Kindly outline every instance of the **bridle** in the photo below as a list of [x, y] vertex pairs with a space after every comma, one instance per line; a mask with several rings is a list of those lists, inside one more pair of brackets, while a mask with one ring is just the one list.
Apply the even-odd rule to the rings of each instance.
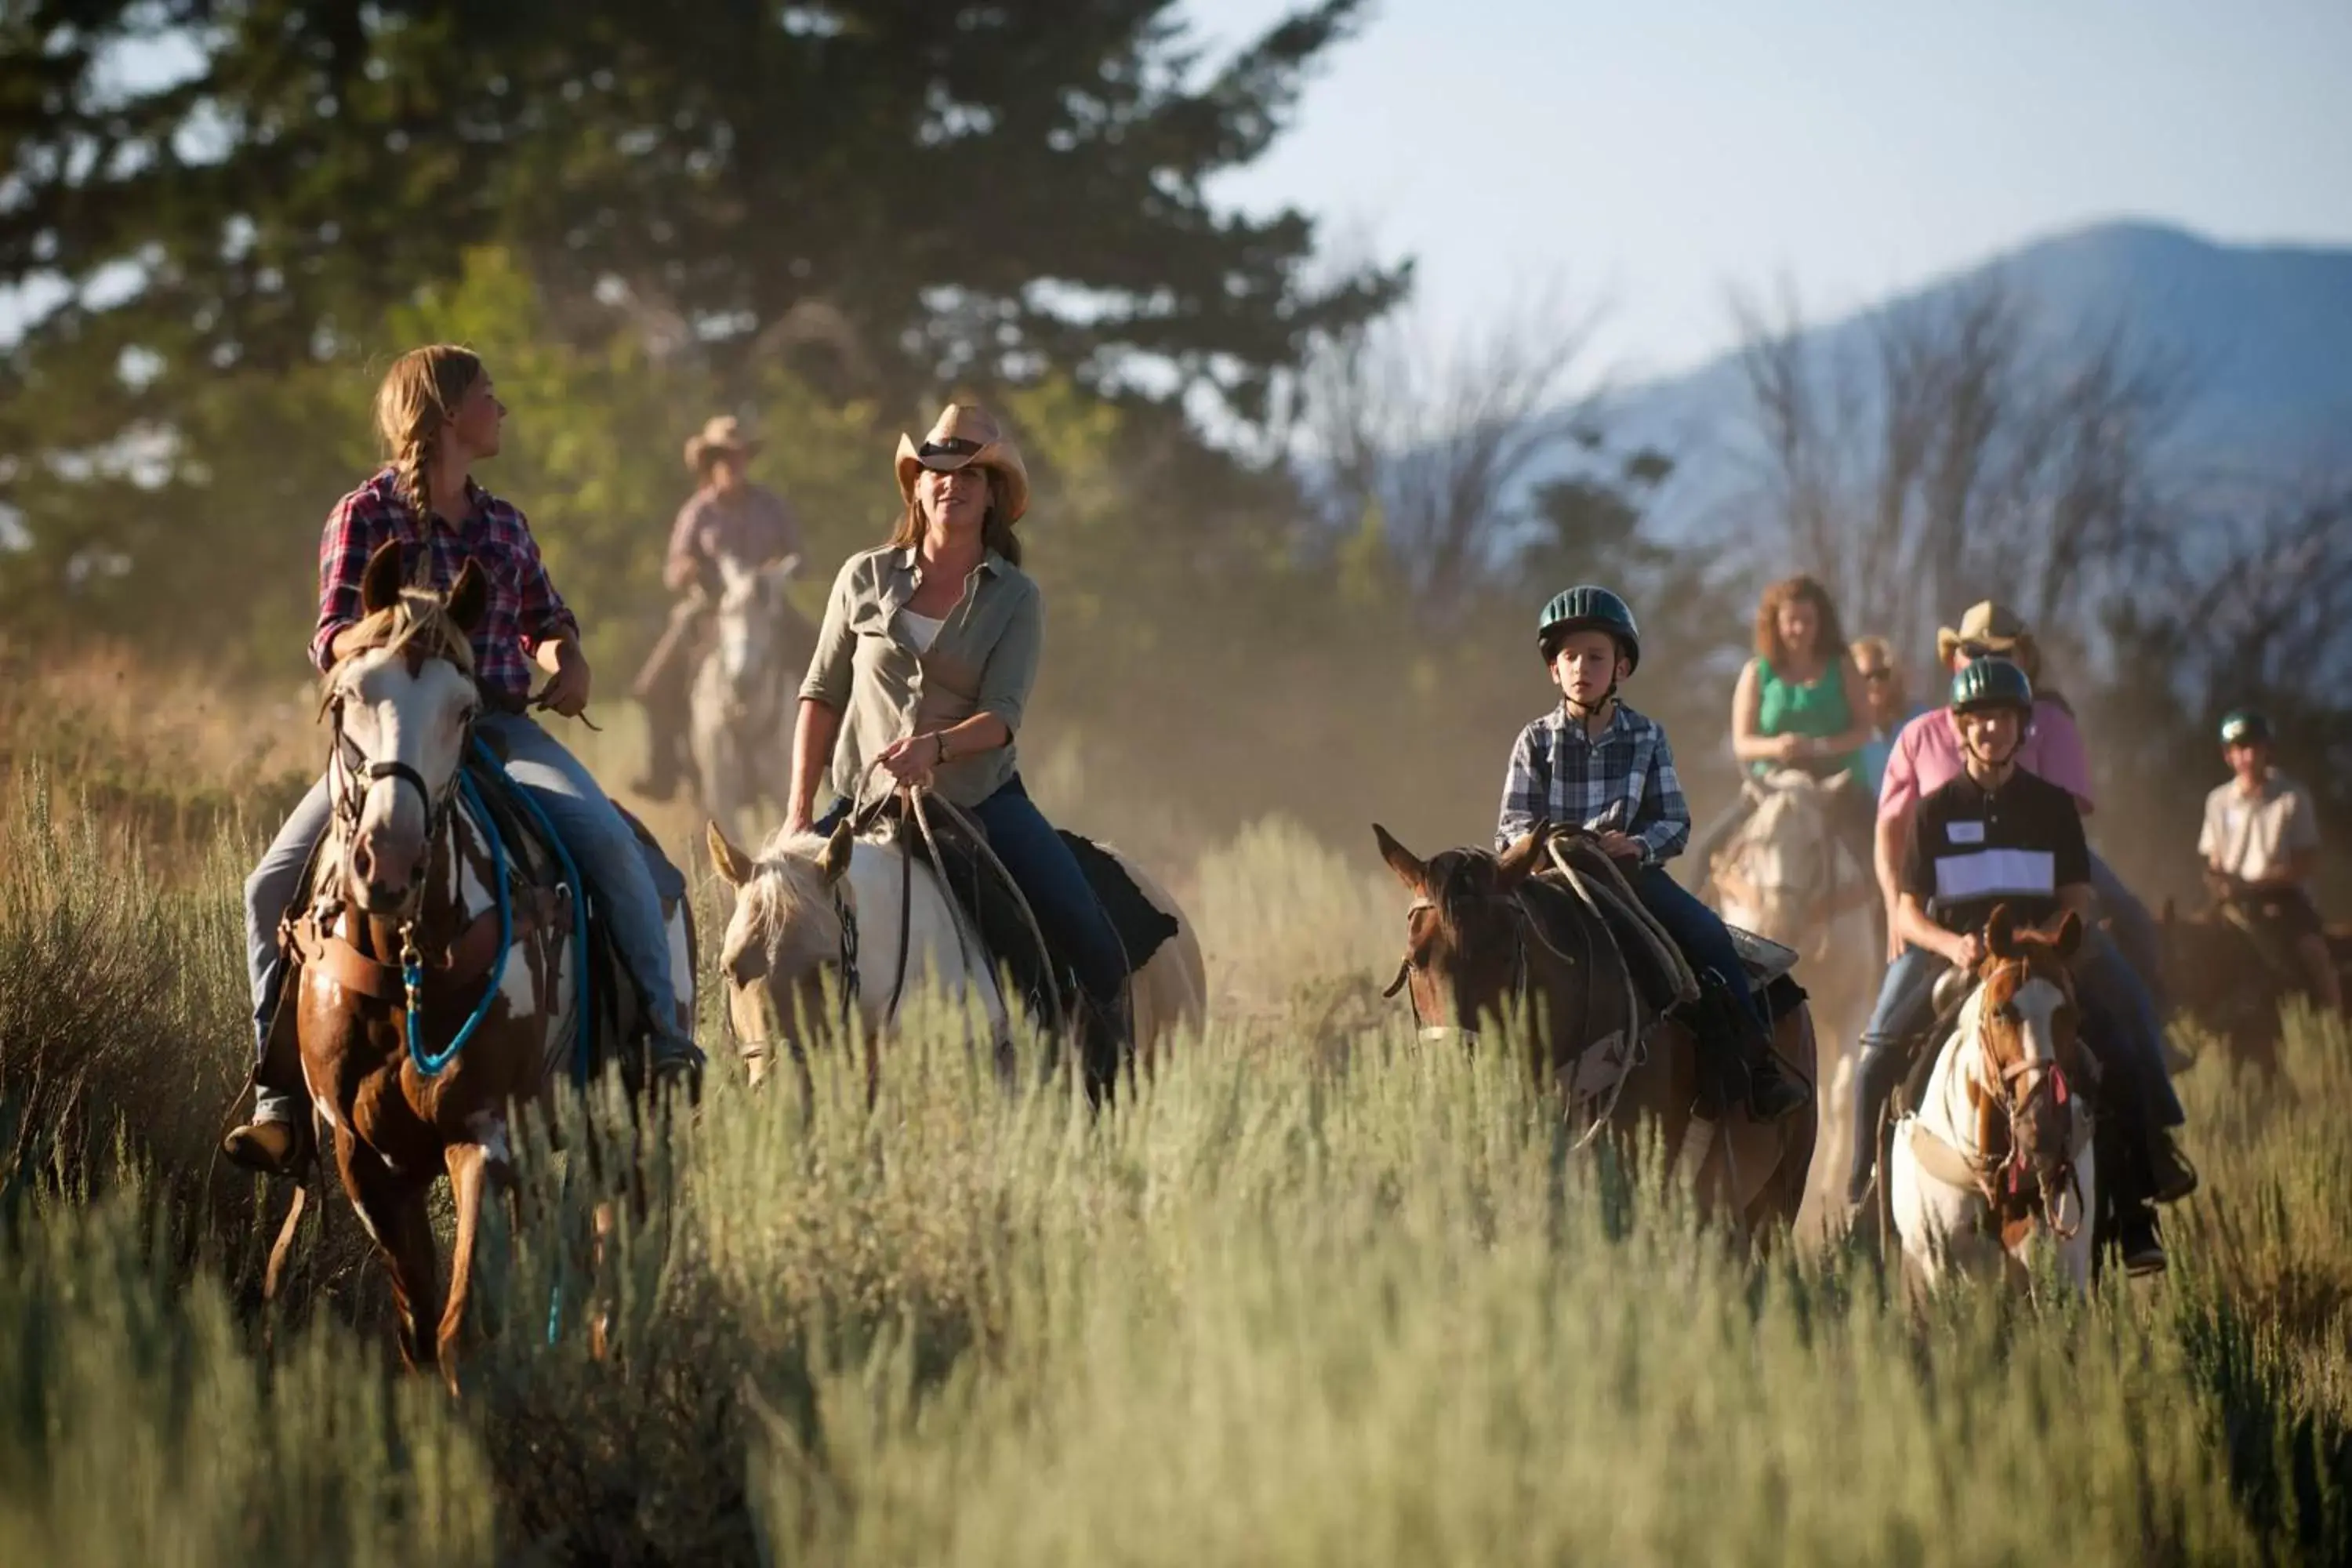
[[[2003, 1066], [1992, 1058], [1990, 1032], [1980, 1020], [1977, 1033], [1981, 1074], [2003, 1086], [2000, 1102], [2005, 1118], [2010, 1153], [2000, 1165], [1984, 1173], [1985, 1197], [1998, 1206], [1994, 1188], [2004, 1175], [2007, 1194], [2016, 1197], [2031, 1177], [2040, 1189], [2044, 1215], [2053, 1232], [2063, 1239], [2074, 1235], [2082, 1221], [2065, 1226], [2059, 1219], [2058, 1187], [2072, 1187], [2081, 1210], [2081, 1188], [2071, 1145], [2046, 1176], [2038, 1176], [2028, 1167], [2026, 1144], [2020, 1135], [2020, 1122], [2040, 1096], [2049, 1095], [2053, 1107], [2073, 1116], [2073, 1093], [2055, 1051], [2048, 1060], [2030, 1057]], [[2030, 977], [2032, 970], [2028, 958], [2003, 959], [1980, 977], [1979, 985], [1985, 989], [2006, 973]]]
[[330, 770], [340, 777], [332, 788], [335, 817], [346, 833], [356, 833], [368, 795], [375, 784], [388, 778], [415, 787], [426, 810], [425, 845], [428, 858], [452, 813], [464, 770], [462, 760], [471, 745], [478, 706], [467, 714], [457, 752], [460, 760], [436, 795], [418, 770], [404, 762], [374, 760], [352, 739], [343, 726], [345, 694], [337, 687], [327, 699], [333, 742]]

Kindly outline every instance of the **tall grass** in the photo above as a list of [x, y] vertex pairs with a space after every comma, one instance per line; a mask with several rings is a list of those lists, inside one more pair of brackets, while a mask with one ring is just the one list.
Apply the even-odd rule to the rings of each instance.
[[[119, 826], [93, 826], [39, 784], [16, 792], [0, 872], [0, 1092], [17, 1125], [0, 1220], [0, 1562], [801, 1561], [831, 1563], [2267, 1562], [2352, 1554], [2352, 1070], [2342, 1029], [2296, 1019], [2274, 1087], [2208, 1062], [2183, 1082], [2207, 1188], [2174, 1221], [2175, 1272], [2080, 1303], [1966, 1292], [1916, 1310], [1855, 1251], [1738, 1253], [1637, 1163], [1577, 1152], [1502, 1053], [1424, 1049], [1393, 1008], [1332, 1005], [1385, 979], [1402, 906], [1373, 863], [1268, 826], [1203, 858], [1191, 881], [1218, 971], [1218, 1019], [1107, 1115], [1091, 1116], [1064, 1079], [1010, 1095], [935, 1009], [890, 1047], [881, 1102], [869, 1111], [850, 1055], [820, 1057], [810, 1094], [715, 1083], [699, 1119], [644, 1150], [653, 1195], [592, 1288], [569, 1248], [596, 1187], [534, 1141], [526, 1150], [522, 1234], [495, 1220], [462, 1398], [386, 1366], [380, 1290], [357, 1265], [350, 1220], [305, 1249], [294, 1298], [271, 1322], [250, 1303], [252, 1187], [204, 1165], [243, 1059], [235, 881], [251, 845], [227, 830], [162, 892]], [[591, 1359], [585, 1321], [609, 1312], [611, 1354]]]

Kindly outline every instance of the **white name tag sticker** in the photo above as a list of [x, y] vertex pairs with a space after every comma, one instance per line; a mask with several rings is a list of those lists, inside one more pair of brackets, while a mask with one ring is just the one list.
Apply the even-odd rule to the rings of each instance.
[[1948, 835], [1950, 842], [1957, 844], [1982, 844], [1985, 840], [1985, 826], [1980, 821], [1951, 821], [1948, 826]]

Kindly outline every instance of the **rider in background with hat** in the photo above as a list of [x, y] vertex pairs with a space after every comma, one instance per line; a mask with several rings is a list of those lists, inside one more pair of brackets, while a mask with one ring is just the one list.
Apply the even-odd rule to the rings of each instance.
[[802, 553], [802, 526], [790, 506], [772, 491], [748, 481], [747, 465], [762, 445], [746, 435], [735, 416], [713, 416], [685, 446], [686, 465], [698, 479], [698, 488], [681, 508], [671, 531], [663, 570], [664, 586], [681, 597], [672, 610], [667, 626], [636, 677], [632, 694], [646, 711], [648, 740], [647, 771], [631, 788], [651, 798], [667, 800], [674, 794], [686, 763], [690, 678], [721, 588], [719, 562], [725, 557], [751, 571]]
[[1723, 921], [1663, 868], [1690, 839], [1691, 819], [1664, 727], [1618, 700], [1619, 686], [1638, 668], [1641, 637], [1633, 613], [1619, 595], [1605, 587], [1580, 584], [1554, 596], [1539, 616], [1538, 647], [1561, 698], [1555, 710], [1524, 728], [1510, 755], [1496, 840], [1504, 849], [1544, 821], [1586, 827], [1623, 870], [1633, 893], [1701, 973], [1729, 994], [1728, 1020], [1749, 1086], [1748, 1112], [1759, 1121], [1778, 1120], [1811, 1103], [1807, 1087], [1781, 1072], [1738, 952]]
[[2318, 862], [2321, 842], [2314, 803], [2302, 786], [2273, 766], [2273, 728], [2265, 714], [2240, 709], [2224, 717], [2220, 731], [2223, 758], [2235, 776], [2209, 794], [2197, 848], [2218, 896], [2287, 939], [2301, 963], [2315, 1001], [2341, 1014], [2344, 1005], [2341, 986], [2318, 910], [2306, 885]]

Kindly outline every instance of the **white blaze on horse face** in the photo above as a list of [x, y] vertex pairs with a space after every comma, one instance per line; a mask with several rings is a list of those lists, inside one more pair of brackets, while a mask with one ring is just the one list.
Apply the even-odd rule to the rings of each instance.
[[478, 700], [472, 679], [446, 659], [427, 658], [412, 674], [404, 655], [393, 649], [362, 654], [340, 684], [342, 731], [370, 764], [401, 763], [422, 778], [435, 800], [427, 800], [409, 779], [385, 775], [367, 782], [352, 848], [367, 847], [369, 875], [352, 879], [357, 894], [376, 887], [394, 897], [403, 896], [421, 875], [431, 806], [446, 791], [459, 763], [467, 721]]
[[2054, 1024], [2055, 1016], [2066, 1000], [2063, 988], [2051, 979], [2036, 976], [2026, 981], [2011, 997], [2010, 1004], [2020, 1022], [2020, 1031], [2028, 1060], [2039, 1066], [2054, 1066], [2058, 1061]]

